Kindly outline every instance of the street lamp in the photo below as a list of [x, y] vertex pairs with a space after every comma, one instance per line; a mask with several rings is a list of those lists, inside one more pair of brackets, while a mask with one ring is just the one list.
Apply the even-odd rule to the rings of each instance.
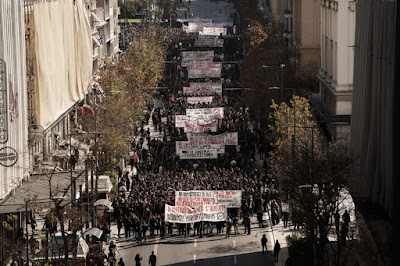
[[[75, 196], [76, 186], [75, 181], [73, 177], [72, 155], [72, 136], [86, 135], [93, 134], [96, 136], [101, 133], [97, 132], [84, 132], [82, 133], [70, 133], [69, 136], [69, 144], [70, 148], [69, 152], [70, 156], [70, 172], [71, 192], [71, 204], [74, 205], [75, 200]], [[96, 180], [97, 178], [97, 146], [95, 146], [95, 158], [96, 176]]]

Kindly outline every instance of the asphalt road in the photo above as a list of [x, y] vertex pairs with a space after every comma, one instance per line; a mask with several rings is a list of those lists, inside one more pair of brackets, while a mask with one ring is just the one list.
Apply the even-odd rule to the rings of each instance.
[[158, 237], [148, 239], [140, 247], [134, 239], [117, 238], [114, 234], [111, 239], [117, 241], [118, 260], [121, 256], [127, 265], [135, 265], [135, 257], [137, 253], [143, 258], [142, 265], [148, 265], [148, 259], [153, 250], [157, 257], [157, 265], [205, 265], [209, 266], [214, 265], [243, 265], [247, 266], [254, 265], [274, 265], [272, 252], [262, 254], [260, 241], [263, 234], [266, 233], [268, 240], [268, 249], [272, 251], [272, 235], [268, 227], [260, 228], [254, 224], [250, 235], [245, 234], [242, 226], [239, 227], [239, 235], [232, 234], [229, 239], [225, 238], [225, 234], [216, 235], [211, 237], [198, 238], [197, 236], [186, 239], [182, 236], [178, 236], [168, 237], [162, 240]]

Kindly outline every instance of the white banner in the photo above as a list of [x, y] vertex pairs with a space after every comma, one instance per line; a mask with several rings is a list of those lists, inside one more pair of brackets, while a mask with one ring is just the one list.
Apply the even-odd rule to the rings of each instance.
[[221, 76], [221, 65], [217, 66], [219, 67], [200, 68], [188, 68], [188, 77], [189, 79], [204, 78], [220, 78]]
[[184, 128], [185, 126], [185, 122], [188, 121], [189, 121], [189, 117], [185, 115], [175, 115], [175, 127], [180, 128]]
[[180, 141], [176, 141], [176, 152], [177, 154], [181, 154], [185, 151], [190, 150], [198, 150], [213, 149], [217, 151], [217, 154], [221, 154], [225, 152], [225, 144], [211, 144], [198, 142]]
[[226, 204], [228, 208], [240, 208], [241, 206], [242, 190], [193, 190], [189, 191], [175, 191], [175, 205], [181, 207], [197, 207], [202, 205], [219, 204]]
[[199, 134], [187, 134], [188, 140], [191, 142], [197, 142], [211, 144], [218, 144], [223, 143], [226, 145], [238, 145], [238, 133], [236, 132], [227, 132], [219, 135]]
[[210, 123], [206, 124], [205, 123], [200, 121], [201, 120], [195, 120], [193, 121], [186, 121], [184, 127], [184, 131], [185, 133], [189, 132], [198, 133], [202, 133], [210, 131], [213, 132], [217, 132], [218, 125], [217, 121], [214, 121]]
[[203, 97], [187, 97], [187, 103], [190, 104], [194, 104], [205, 103], [207, 104], [212, 103], [213, 99], [213, 97], [211, 96], [205, 96]]
[[203, 115], [212, 115], [216, 117], [217, 118], [223, 119], [224, 115], [224, 107], [219, 107], [215, 108], [204, 108], [190, 109], [186, 109], [186, 115], [192, 117], [200, 117]]
[[226, 28], [216, 27], [203, 27], [203, 30], [199, 32], [199, 35], [209, 35], [214, 36], [225, 35], [227, 34], [227, 30]]
[[208, 51], [182, 51], [182, 56], [181, 65], [184, 66], [185, 66], [185, 64], [193, 60], [205, 60], [211, 62], [213, 61], [214, 55], [214, 51], [212, 50]]
[[217, 37], [201, 37], [201, 36], [197, 39], [195, 39], [194, 47], [211, 47], [222, 48], [224, 43], [224, 40]]
[[227, 207], [224, 205], [209, 205], [199, 206], [196, 208], [184, 207], [172, 206], [165, 204], [165, 222], [178, 223], [193, 223], [197, 222], [206, 221], [215, 222], [226, 221], [227, 215]]
[[190, 83], [190, 87], [183, 87], [183, 95], [210, 95], [215, 94], [222, 95], [222, 83]]
[[185, 150], [180, 153], [179, 156], [180, 159], [217, 159], [218, 157], [217, 151], [214, 149], [204, 149], [202, 150]]
[[207, 61], [203, 60], [199, 60], [195, 59], [195, 60], [188, 61], [185, 65], [188, 69], [189, 72], [192, 69], [200, 69], [217, 68], [222, 69], [222, 63], [218, 62]]

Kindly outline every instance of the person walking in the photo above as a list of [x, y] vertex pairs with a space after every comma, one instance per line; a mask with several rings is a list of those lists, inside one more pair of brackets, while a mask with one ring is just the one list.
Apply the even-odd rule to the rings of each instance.
[[136, 266], [141, 266], [141, 261], [142, 259], [139, 254], [136, 254], [135, 258]]
[[280, 245], [277, 239], [274, 247], [274, 261], [277, 262], [278, 262], [280, 249]]
[[228, 215], [226, 222], [226, 234], [225, 238], [230, 238], [231, 224], [231, 220], [229, 216]]
[[155, 256], [154, 251], [152, 251], [152, 253], [149, 257], [149, 265], [152, 266], [156, 266], [156, 254]]
[[267, 245], [267, 241], [268, 241], [266, 237], [266, 234], [263, 234], [262, 239], [261, 237], [262, 252], [264, 255], [264, 249], [265, 247], [265, 251], [268, 253]]
[[119, 263], [118, 261], [118, 266], [125, 266], [125, 264], [122, 258], [121, 257]]

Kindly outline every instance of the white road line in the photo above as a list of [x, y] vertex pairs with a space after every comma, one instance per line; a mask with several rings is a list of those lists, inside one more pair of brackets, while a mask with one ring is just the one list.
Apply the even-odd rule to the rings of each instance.
[[196, 254], [193, 254], [193, 263], [196, 263]]
[[235, 248], [236, 247], [235, 240], [233, 240], [233, 247]]
[[234, 257], [234, 264], [237, 264], [237, 258], [235, 254]]
[[195, 239], [194, 246], [195, 247], [197, 247], [197, 239]]
[[157, 257], [157, 255], [159, 244], [160, 238], [158, 237], [156, 240], [156, 244], [154, 246], [154, 253]]

